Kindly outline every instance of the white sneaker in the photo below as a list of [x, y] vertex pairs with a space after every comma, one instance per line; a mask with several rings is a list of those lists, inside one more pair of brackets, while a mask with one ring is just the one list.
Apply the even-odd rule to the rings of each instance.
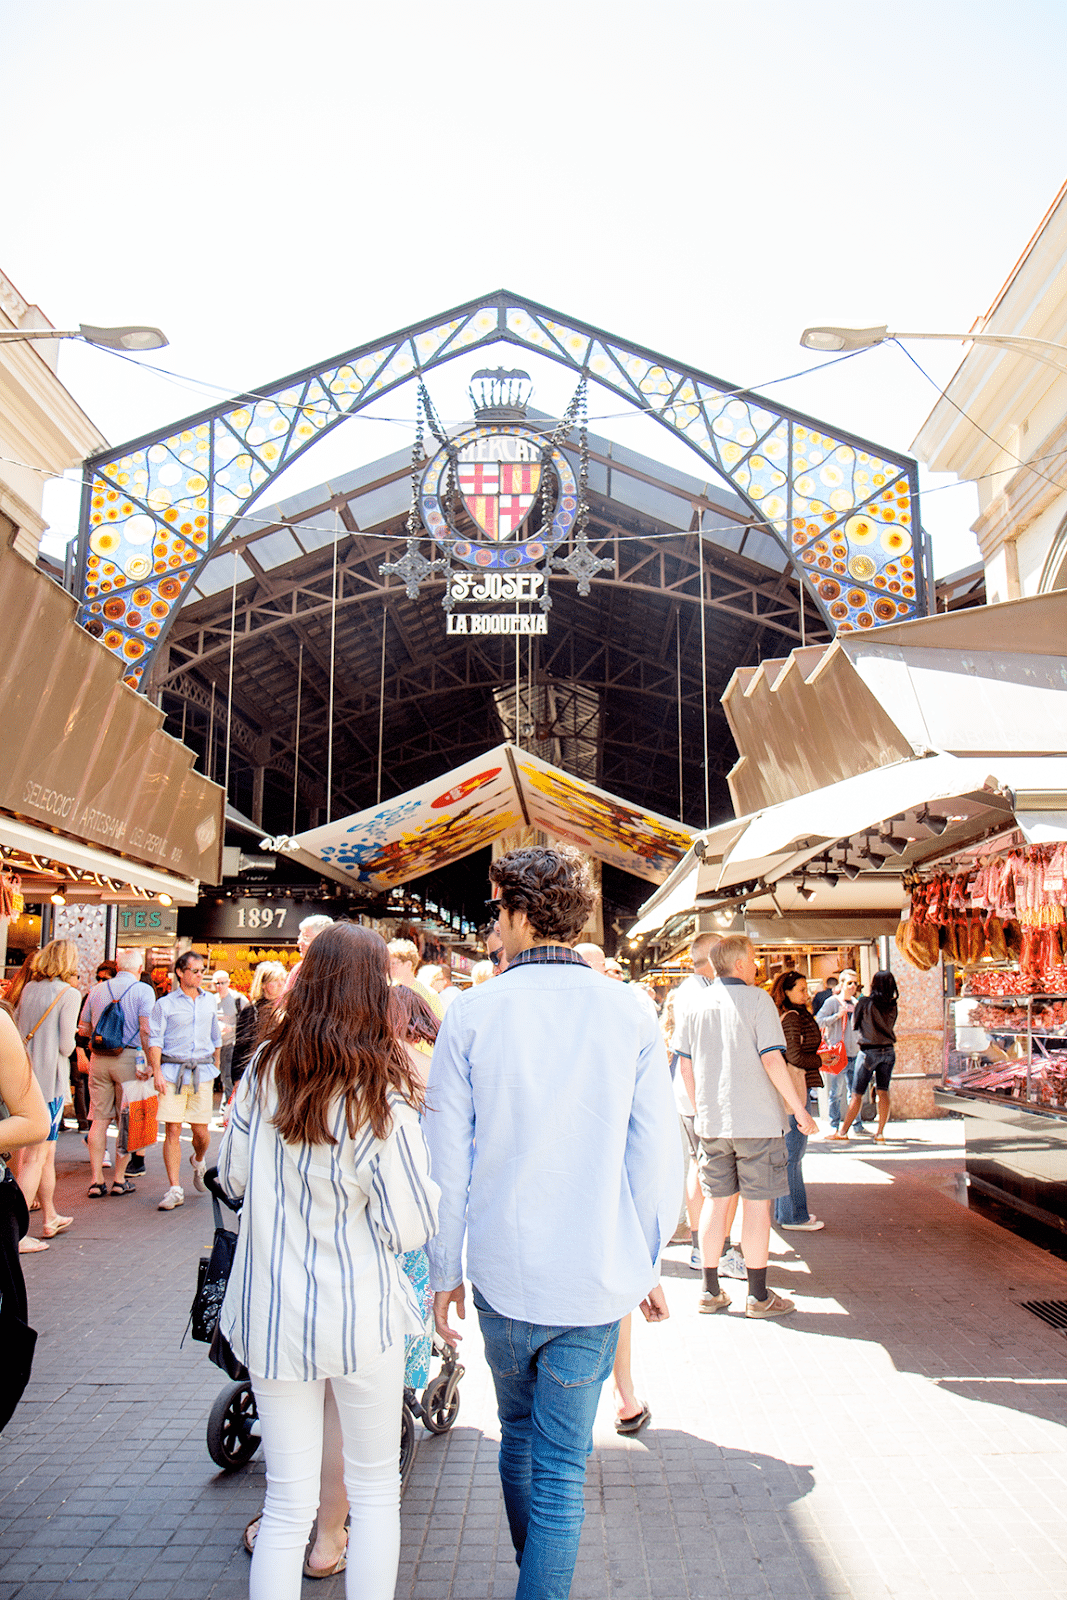
[[806, 1222], [795, 1224], [776, 1224], [783, 1231], [818, 1231], [825, 1227], [824, 1221], [811, 1214]]
[[721, 1257], [718, 1268], [718, 1276], [745, 1281], [748, 1275], [743, 1256], [737, 1246], [731, 1246]]
[[698, 1248], [692, 1248], [689, 1264], [692, 1271], [702, 1271], [702, 1259]]
[[169, 1211], [184, 1204], [184, 1191], [181, 1186], [175, 1185], [169, 1188], [156, 1209], [163, 1211]]
[[193, 1170], [193, 1185], [195, 1190], [200, 1193], [207, 1193], [207, 1188], [204, 1179], [204, 1174], [206, 1170], [206, 1158], [198, 1163], [192, 1155], [190, 1159]]

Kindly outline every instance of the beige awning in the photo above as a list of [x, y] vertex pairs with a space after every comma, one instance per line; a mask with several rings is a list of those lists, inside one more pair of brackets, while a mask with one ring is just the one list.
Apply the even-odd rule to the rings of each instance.
[[839, 636], [828, 646], [797, 650], [787, 657], [736, 671], [721, 700], [740, 754], [728, 780], [737, 813], [750, 813], [879, 768], [889, 768], [914, 756], [941, 751], [961, 758], [1062, 753], [1067, 746], [1064, 731], [1064, 694], [1067, 683], [1067, 590]]
[[19, 829], [31, 830], [32, 852], [70, 863], [107, 858], [109, 865], [89, 868], [131, 884], [156, 882], [177, 901], [195, 900], [197, 883], [220, 881], [224, 797], [221, 788], [194, 771], [194, 753], [162, 730], [162, 712], [123, 682], [117, 658], [74, 622], [75, 601], [65, 590], [9, 548], [0, 551], [0, 612], [5, 620], [3, 687], [0, 691], [0, 810], [10, 848]]

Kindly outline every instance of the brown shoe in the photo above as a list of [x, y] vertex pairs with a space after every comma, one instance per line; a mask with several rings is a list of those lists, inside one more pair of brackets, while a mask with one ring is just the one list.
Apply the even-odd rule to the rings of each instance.
[[749, 1318], [766, 1319], [784, 1316], [796, 1311], [794, 1302], [771, 1291], [765, 1301], [758, 1301], [751, 1294], [747, 1298], [745, 1314]]
[[728, 1309], [732, 1303], [725, 1291], [720, 1291], [716, 1296], [706, 1289], [700, 1293], [698, 1304], [698, 1311], [703, 1314], [710, 1314]]

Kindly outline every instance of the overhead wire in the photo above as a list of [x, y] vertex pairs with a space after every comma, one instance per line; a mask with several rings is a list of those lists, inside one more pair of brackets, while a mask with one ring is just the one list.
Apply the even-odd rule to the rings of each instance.
[[[230, 387], [154, 365], [127, 351], [109, 352], [130, 364], [167, 379], [191, 392], [198, 391], [224, 397], [237, 409], [249, 404], [270, 403], [281, 409], [295, 412], [322, 411], [333, 416], [335, 408], [319, 401], [282, 400], [276, 393], [254, 390], [235, 393]], [[816, 364], [759, 383], [714, 391], [720, 400], [745, 397], [758, 401], [762, 390], [814, 374], [864, 353], [861, 349], [835, 354]], [[634, 400], [629, 402], [625, 411], [590, 414], [589, 421], [606, 421], [630, 418], [635, 415], [659, 417], [664, 409]], [[336, 420], [381, 421], [414, 431], [415, 425], [411, 418], [383, 415], [359, 410], [342, 413]], [[530, 420], [530, 427], [557, 425], [565, 418], [547, 417]], [[416, 368], [399, 382], [423, 381], [426, 375], [422, 368]], [[595, 374], [589, 375], [603, 389], [615, 387]], [[449, 427], [470, 419], [446, 419], [443, 426]], [[299, 383], [316, 374], [302, 374], [294, 383]], [[546, 359], [553, 360], [546, 352], [535, 352]], [[192, 419], [178, 419], [178, 424]], [[671, 402], [685, 405], [693, 402]]]
[[[1005, 453], [1017, 466], [1030, 468], [1039, 477], [1058, 490], [1067, 489], [1067, 484], [1058, 483], [1033, 467], [1033, 459], [1024, 460], [1018, 456], [1006, 445], [996, 439], [972, 416], [952, 398], [923, 367], [899, 339], [894, 338], [891, 342], [897, 346], [920, 373], [949, 405], [997, 449]], [[993, 477], [1002, 475], [1006, 469], [1002, 468], [982, 476]], [[961, 480], [970, 482], [981, 481], [975, 479]]]
[[[999, 450], [1004, 451], [1017, 466], [1029, 469], [1051, 486], [1062, 491], [1066, 486], [1040, 471], [1040, 465], [1060, 461], [1067, 453], [1067, 449], [1061, 449], [1023, 460], [990, 434], [945, 391], [900, 341], [893, 339], [892, 343], [896, 344], [924, 379], [969, 423]], [[275, 530], [288, 528], [298, 535], [300, 529], [329, 538], [335, 530], [310, 522], [280, 521], [276, 518], [262, 517], [251, 511], [226, 513], [225, 520], [233, 526], [225, 544], [215, 548], [210, 554], [218, 555], [235, 544], [240, 537], [239, 533], [235, 535], [236, 528], [251, 525]], [[1004, 474], [1005, 468], [1001, 467], [973, 477], [959, 478], [952, 482], [928, 486], [921, 491], [923, 499], [952, 490], [964, 488]], [[94, 480], [82, 474], [77, 477], [59, 476], [51, 469], [1, 456], [0, 461], [34, 472], [53, 480], [57, 479], [81, 487], [91, 487]], [[849, 351], [810, 368], [773, 379], [758, 387], [765, 388], [822, 370], [866, 351]], [[701, 527], [700, 532], [706, 535], [727, 534], [744, 527], [774, 533], [771, 524], [765, 520], [761, 522], [735, 522]], [[620, 543], [642, 543], [679, 537], [684, 530], [617, 535]], [[633, 402], [624, 412], [602, 414], [593, 420], [601, 421], [642, 415], [656, 418], [662, 413], [652, 406], [644, 408]], [[416, 426], [408, 419], [374, 416], [359, 412], [338, 420], [384, 421], [407, 428]], [[180, 375], [152, 367], [127, 352], [111, 352], [149, 371], [161, 371], [182, 381], [197, 382], [202, 380], [183, 380]], [[721, 392], [721, 399], [753, 393], [751, 388]], [[252, 394], [241, 397], [267, 399], [281, 405], [273, 396]], [[547, 427], [554, 419], [535, 419], [542, 427]]]

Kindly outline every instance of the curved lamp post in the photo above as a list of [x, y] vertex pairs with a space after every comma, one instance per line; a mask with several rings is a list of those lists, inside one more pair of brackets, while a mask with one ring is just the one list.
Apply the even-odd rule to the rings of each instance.
[[81, 325], [76, 330], [34, 329], [0, 329], [0, 343], [28, 340], [61, 339], [79, 339], [103, 349], [132, 352], [155, 350], [168, 345], [169, 341], [159, 328], [144, 326], [97, 327], [89, 325]]
[[853, 351], [874, 347], [886, 341], [911, 339], [968, 342], [1016, 350], [1067, 374], [1067, 346], [1029, 336], [971, 333], [890, 332], [886, 325], [876, 327], [858, 328], [820, 326], [805, 328], [800, 340], [801, 347], [822, 352]]

